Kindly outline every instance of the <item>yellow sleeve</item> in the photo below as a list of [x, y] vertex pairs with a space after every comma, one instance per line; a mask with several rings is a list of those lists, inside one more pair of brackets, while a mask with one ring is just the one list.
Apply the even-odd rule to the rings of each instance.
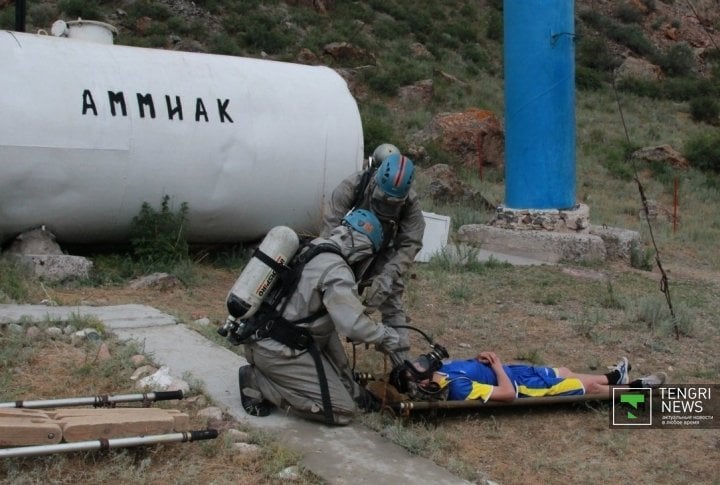
[[482, 399], [483, 402], [487, 402], [490, 398], [493, 391], [494, 386], [487, 384], [480, 383], [473, 381], [471, 389], [469, 394], [464, 398], [467, 400], [473, 400]]

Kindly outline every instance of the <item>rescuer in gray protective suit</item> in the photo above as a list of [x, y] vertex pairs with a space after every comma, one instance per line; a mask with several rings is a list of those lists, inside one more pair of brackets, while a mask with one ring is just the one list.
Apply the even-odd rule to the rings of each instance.
[[355, 382], [339, 334], [358, 342], [373, 344], [379, 351], [390, 352], [398, 347], [399, 337], [394, 329], [374, 321], [368, 316], [358, 294], [356, 280], [351, 266], [372, 256], [382, 246], [382, 225], [370, 211], [356, 210], [346, 216], [327, 238], [316, 238], [310, 245], [333, 244], [341, 253], [321, 251], [305, 264], [295, 291], [288, 298], [285, 307], [281, 302], [278, 307], [285, 322], [309, 321], [303, 323], [275, 324], [273, 328], [282, 327], [293, 331], [298, 327], [308, 331], [316, 351], [317, 359], [311, 349], [297, 349], [293, 340], [287, 345], [277, 340], [289, 341], [285, 334], [271, 335], [245, 344], [245, 355], [250, 365], [240, 367], [239, 380], [243, 407], [250, 415], [263, 416], [268, 415], [273, 405], [285, 410], [290, 410], [306, 418], [324, 421], [329, 424], [348, 424], [359, 407], [372, 410], [374, 403], [371, 396]]
[[[381, 220], [385, 236], [383, 245], [369, 267], [356, 271], [364, 302], [370, 312], [376, 308], [381, 314], [383, 324], [393, 327], [404, 326], [407, 322], [402, 300], [405, 288], [403, 277], [413, 263], [416, 255], [421, 250], [425, 223], [417, 195], [412, 188], [414, 176], [414, 165], [410, 159], [401, 155], [397, 147], [390, 144], [382, 144], [373, 152], [368, 169], [353, 174], [341, 182], [334, 190], [325, 208], [321, 235], [328, 235], [348, 211], [357, 208], [372, 210]], [[399, 356], [404, 359], [409, 356], [410, 344], [407, 328], [397, 328], [400, 339]]]

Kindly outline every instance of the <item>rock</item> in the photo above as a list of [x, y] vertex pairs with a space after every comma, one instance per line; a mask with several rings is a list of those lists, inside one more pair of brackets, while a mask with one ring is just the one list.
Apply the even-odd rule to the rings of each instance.
[[93, 328], [86, 328], [72, 334], [71, 341], [73, 345], [78, 345], [85, 341], [100, 341], [101, 337], [97, 330]]
[[436, 116], [431, 123], [432, 138], [437, 139], [443, 148], [456, 155], [469, 167], [479, 167], [483, 165], [490, 165], [499, 169], [504, 167], [504, 150], [505, 136], [504, 129], [499, 119], [490, 111], [472, 108], [464, 112], [452, 113], [443, 113]]
[[144, 365], [144, 366], [137, 368], [133, 373], [130, 378], [131, 380], [135, 381], [147, 375], [155, 373], [158, 369], [153, 366], [149, 365]]
[[201, 326], [206, 326], [210, 325], [211, 322], [209, 318], [205, 317], [198, 319], [193, 322], [194, 323]]
[[157, 371], [151, 375], [138, 380], [136, 384], [136, 388], [141, 389], [151, 389], [155, 391], [159, 390], [164, 391], [177, 390], [181, 390], [185, 393], [189, 392], [190, 387], [188, 383], [178, 378], [171, 375], [169, 367], [163, 366]]
[[241, 443], [234, 443], [232, 446], [233, 450], [238, 453], [244, 455], [255, 456], [259, 456], [262, 450], [259, 445], [253, 444], [245, 443], [239, 442]]
[[34, 255], [63, 255], [60, 245], [55, 242], [55, 237], [44, 225], [39, 228], [28, 231], [23, 233], [18, 236], [8, 249], [7, 253], [11, 254]]
[[495, 209], [494, 205], [482, 197], [479, 191], [473, 189], [467, 184], [459, 180], [453, 168], [446, 164], [437, 164], [422, 171], [423, 176], [431, 180], [428, 186], [428, 193], [421, 195], [426, 195], [436, 201], [444, 203], [462, 202], [465, 203], [479, 203], [489, 209]]
[[27, 337], [31, 338], [35, 338], [39, 336], [41, 332], [41, 331], [38, 326], [33, 325], [33, 326], [28, 327], [25, 333]]
[[398, 96], [399, 101], [406, 104], [427, 103], [431, 101], [433, 96], [434, 90], [433, 82], [431, 79], [427, 79], [416, 82], [412, 85], [399, 87]]
[[665, 144], [656, 146], [646, 147], [633, 152], [632, 157], [638, 160], [649, 162], [663, 162], [679, 168], [688, 168], [690, 164], [688, 160], [680, 153], [671, 147], [670, 145]]
[[320, 58], [313, 52], [309, 49], [305, 48], [301, 48], [296, 57], [296, 61], [299, 63], [309, 65], [317, 65], [321, 64]]
[[223, 413], [220, 408], [215, 406], [211, 406], [198, 411], [197, 416], [203, 418], [207, 421], [221, 421], [223, 418]]
[[282, 481], [292, 481], [299, 480], [300, 476], [299, 474], [299, 470], [297, 466], [291, 466], [282, 470], [276, 474], [276, 478]]
[[323, 52], [331, 56], [335, 61], [342, 62], [347, 62], [352, 61], [357, 64], [370, 63], [375, 63], [375, 58], [373, 54], [366, 50], [347, 42], [333, 42], [323, 46]]
[[166, 290], [183, 286], [182, 282], [176, 277], [167, 273], [155, 273], [141, 277], [130, 282], [129, 288], [136, 290], [141, 289], [150, 289], [148, 288]]
[[130, 359], [132, 364], [136, 368], [145, 363], [146, 359], [145, 355], [139, 354], [135, 354], [137, 355], [133, 355]]
[[251, 436], [246, 432], [231, 428], [224, 431], [234, 443], [243, 442], [248, 443]]
[[193, 405], [200, 407], [206, 406], [207, 402], [207, 398], [204, 395], [200, 394], [199, 395], [193, 396], [186, 399], [186, 403], [187, 402]]
[[656, 81], [662, 79], [663, 75], [660, 67], [645, 60], [633, 57], [627, 57], [617, 69], [615, 73], [618, 79], [626, 79], [626, 78], [650, 81]]
[[46, 334], [52, 338], [57, 338], [63, 335], [63, 330], [58, 327], [52, 326], [46, 329]]
[[111, 359], [111, 355], [108, 347], [106, 343], [102, 342], [98, 349], [96, 357], [99, 362], [104, 362]]

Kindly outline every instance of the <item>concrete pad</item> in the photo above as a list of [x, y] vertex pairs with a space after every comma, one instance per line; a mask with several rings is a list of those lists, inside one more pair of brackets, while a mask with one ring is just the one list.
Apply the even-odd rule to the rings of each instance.
[[488, 251], [551, 263], [557, 263], [563, 261], [570, 261], [574, 262], [606, 260], [606, 250], [603, 239], [596, 235], [585, 233], [565, 233], [544, 231], [504, 229], [482, 224], [469, 224], [461, 227], [457, 233], [457, 239], [461, 242], [476, 245]]
[[[122, 305], [114, 307], [50, 307], [27, 305], [0, 305], [0, 322], [19, 321], [20, 316], [28, 316], [42, 322], [46, 315], [67, 316], [77, 313], [98, 315], [108, 329], [124, 340], [138, 340], [157, 363], [168, 366], [173, 374], [182, 377], [188, 375], [202, 382], [207, 395], [233, 417], [252, 426], [276, 432], [281, 442], [302, 454], [301, 464], [330, 484], [423, 483], [446, 484], [469, 484], [428, 460], [413, 455], [360, 424], [343, 427], [331, 427], [284, 415], [276, 411], [270, 416], [262, 418], [248, 416], [241, 407], [237, 378], [238, 368], [247, 363], [243, 357], [209, 340], [182, 324], [172, 325], [162, 322], [175, 321], [168, 315], [157, 319], [158, 310], [142, 305]], [[123, 318], [123, 312], [128, 312], [127, 317]]]
[[106, 326], [114, 328], [126, 328], [151, 326], [174, 325], [178, 322], [175, 318], [154, 308], [143, 305], [133, 304], [100, 307], [79, 305], [77, 306], [13, 305], [4, 304], [0, 306], [0, 323], [18, 323], [22, 320], [28, 320], [36, 322], [63, 322], [83, 316], [92, 316], [104, 322]]

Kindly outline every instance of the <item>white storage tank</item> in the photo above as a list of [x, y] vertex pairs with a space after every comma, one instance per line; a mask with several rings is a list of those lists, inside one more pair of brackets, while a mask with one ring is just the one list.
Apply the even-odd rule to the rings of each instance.
[[362, 167], [363, 139], [359, 110], [343, 79], [330, 68], [244, 58], [111, 45], [68, 38], [0, 31], [0, 167], [0, 242], [43, 223], [62, 242], [84, 243], [127, 240], [131, 221], [145, 201], [158, 209], [164, 195], [169, 195], [174, 210], [187, 201], [189, 208], [188, 238], [192, 242], [231, 242], [258, 239], [274, 226], [286, 225], [302, 232], [319, 229], [324, 200], [340, 180]]

